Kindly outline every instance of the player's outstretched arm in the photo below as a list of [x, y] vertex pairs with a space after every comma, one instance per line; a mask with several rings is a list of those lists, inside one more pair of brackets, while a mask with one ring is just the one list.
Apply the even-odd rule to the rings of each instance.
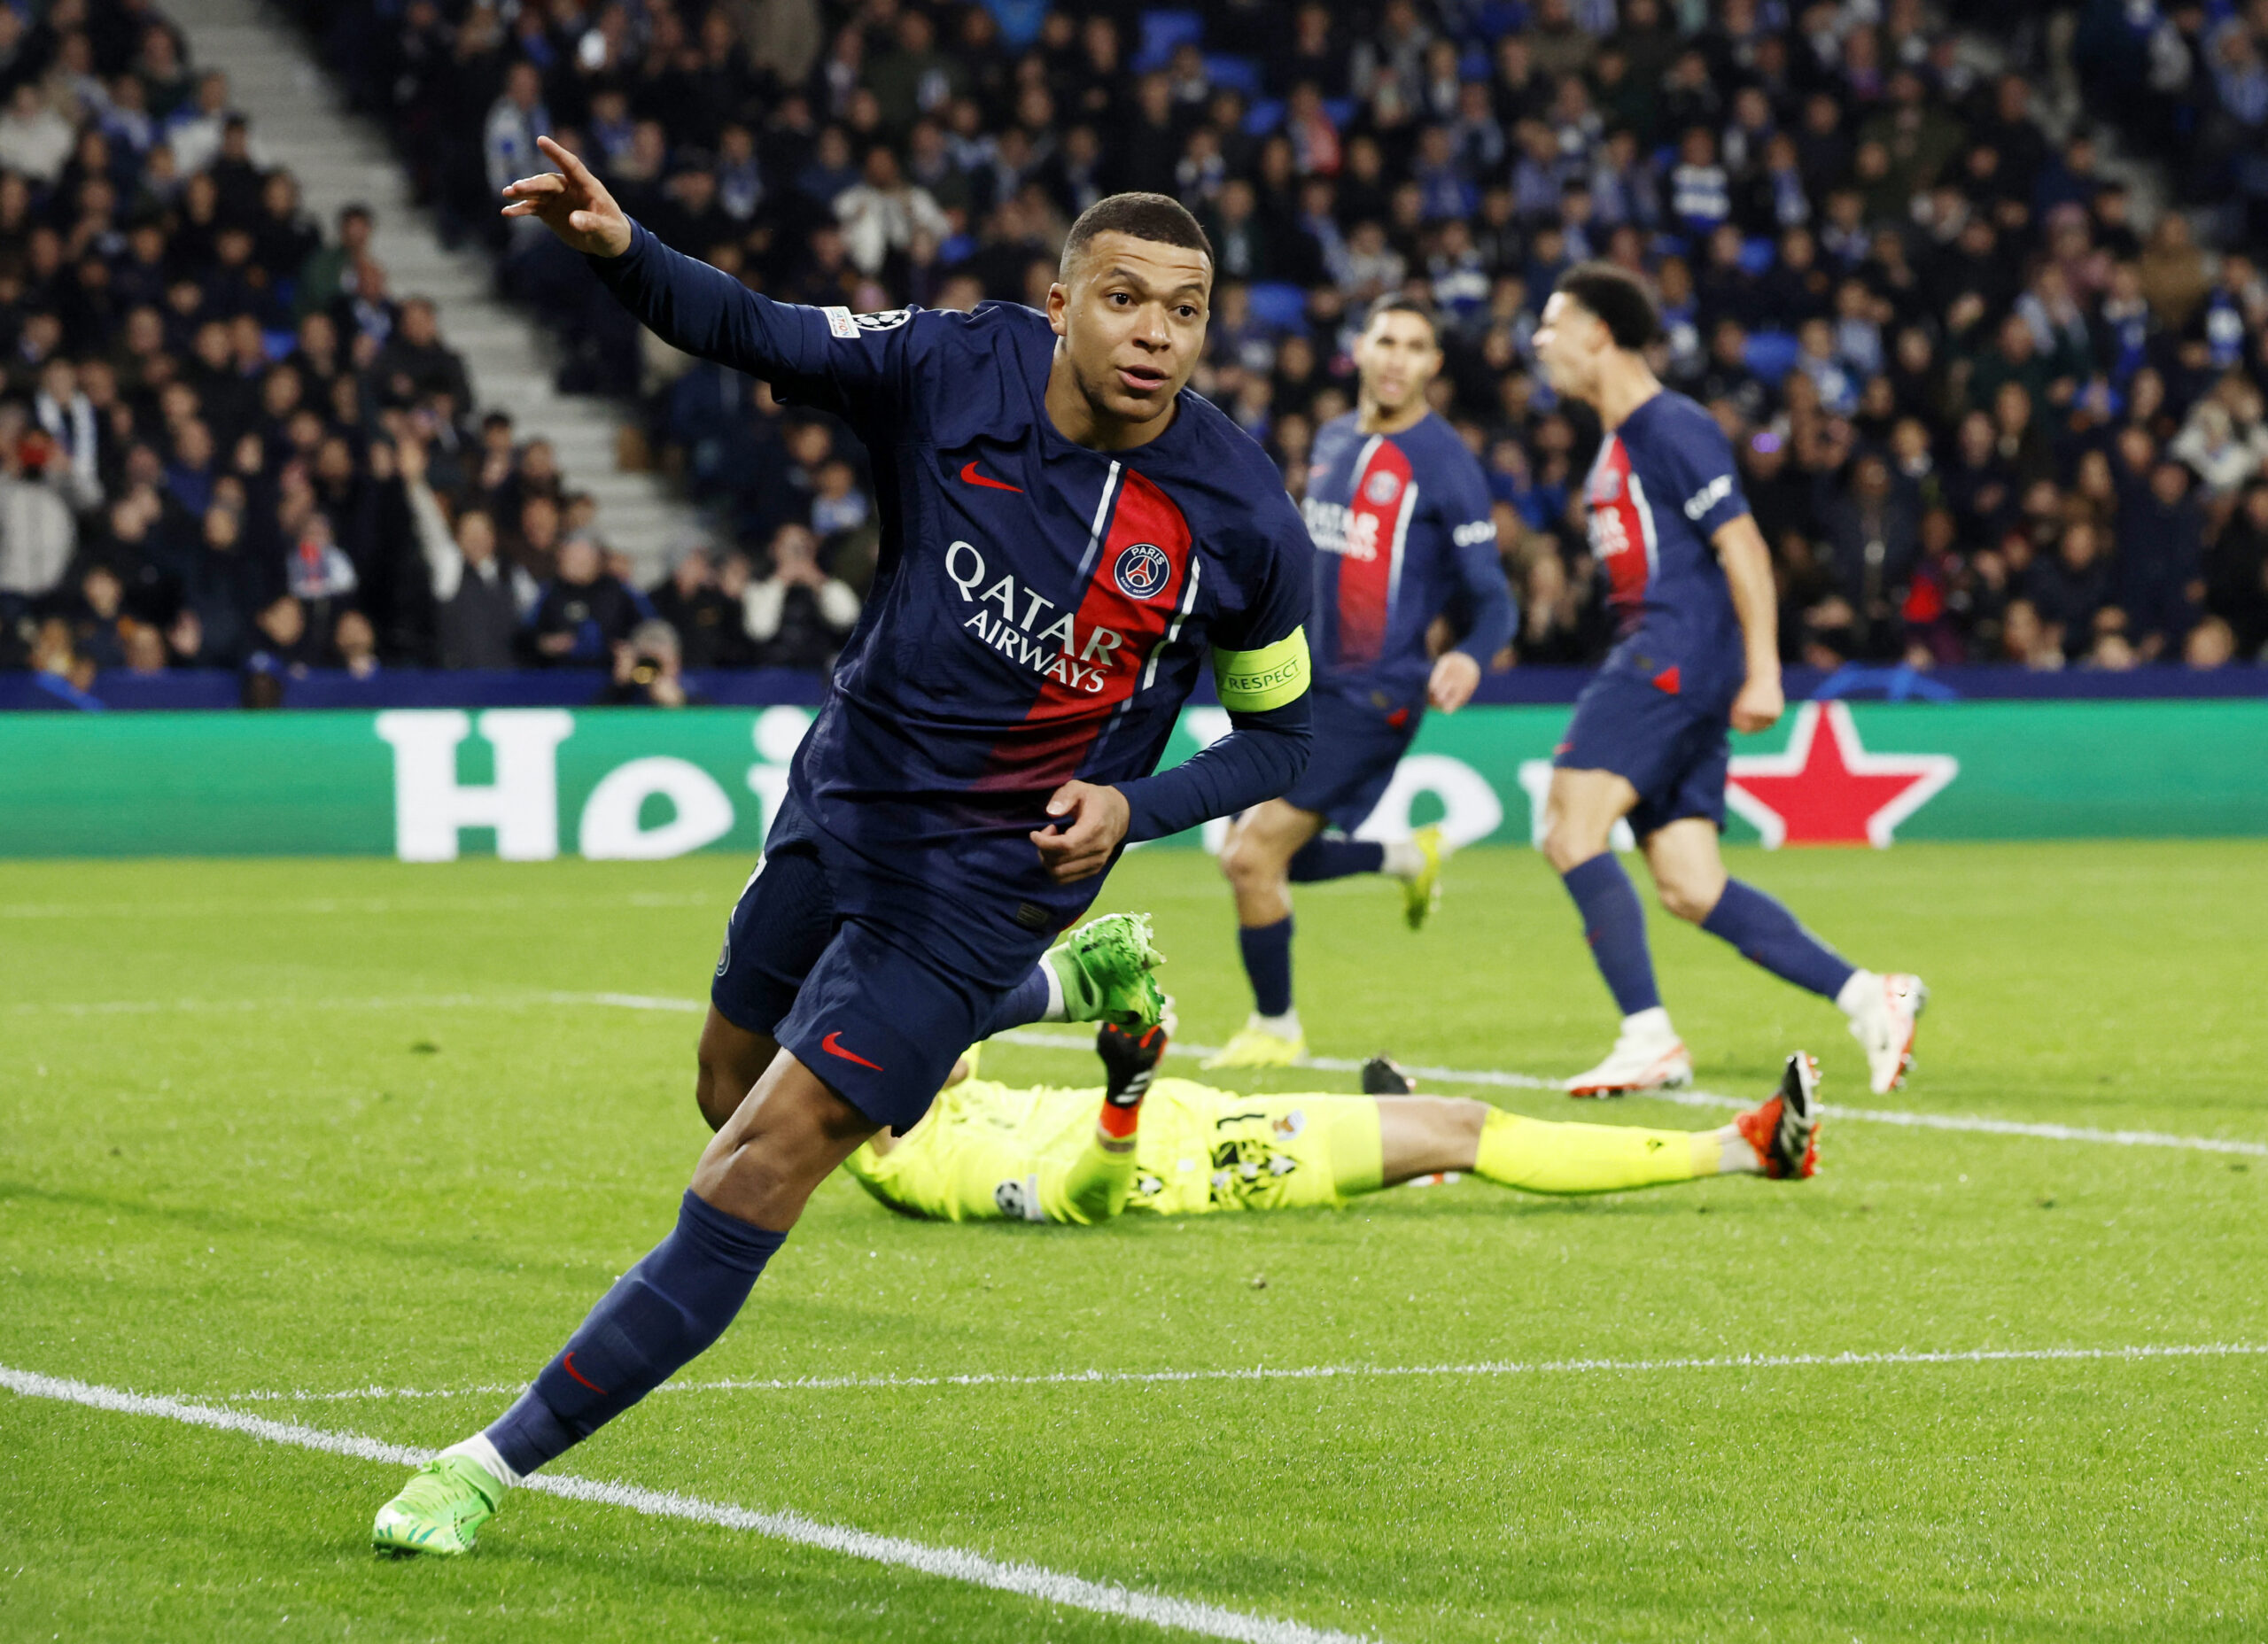
[[631, 248], [632, 222], [606, 189], [577, 156], [547, 136], [537, 138], [539, 149], [560, 168], [556, 171], [517, 180], [501, 191], [508, 203], [501, 213], [507, 218], [535, 217], [570, 247], [589, 255], [609, 258], [618, 257]]
[[569, 246], [586, 253], [597, 277], [635, 318], [675, 348], [787, 387], [822, 408], [847, 411], [884, 386], [897, 365], [909, 328], [874, 331], [852, 326], [847, 313], [773, 302], [706, 263], [672, 250], [626, 215], [603, 185], [575, 155], [547, 136], [538, 142], [560, 170], [516, 181], [506, 188], [505, 217], [537, 217]]

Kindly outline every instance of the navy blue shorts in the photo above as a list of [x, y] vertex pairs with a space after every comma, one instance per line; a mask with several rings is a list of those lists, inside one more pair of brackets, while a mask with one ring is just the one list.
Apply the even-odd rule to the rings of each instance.
[[925, 1113], [956, 1060], [993, 1016], [1001, 996], [993, 990], [951, 975], [867, 919], [837, 918], [834, 872], [813, 843], [801, 840], [773, 849], [748, 883], [733, 911], [711, 989], [711, 1003], [720, 1016], [742, 1029], [772, 1037], [869, 1119], [903, 1132]]
[[1723, 829], [1729, 754], [1729, 716], [1705, 710], [1638, 675], [1607, 670], [1598, 674], [1579, 696], [1574, 717], [1552, 761], [1556, 768], [1610, 771], [1629, 780], [1640, 797], [1628, 819], [1634, 833], [1640, 840], [1670, 823], [1690, 817], [1705, 818]]
[[1369, 817], [1390, 784], [1397, 764], [1417, 733], [1425, 712], [1420, 705], [1382, 709], [1319, 689], [1312, 694], [1312, 735], [1309, 762], [1303, 774], [1282, 797], [1292, 806], [1324, 817], [1329, 826], [1351, 834]]

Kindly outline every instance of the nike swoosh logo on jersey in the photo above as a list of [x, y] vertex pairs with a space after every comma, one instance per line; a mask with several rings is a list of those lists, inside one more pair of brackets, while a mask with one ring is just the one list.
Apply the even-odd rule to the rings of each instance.
[[964, 465], [959, 477], [964, 482], [983, 487], [1000, 490], [1021, 494], [1021, 488], [980, 474], [976, 461], [973, 460]]
[[820, 1047], [824, 1052], [879, 1073], [884, 1071], [881, 1066], [840, 1045], [838, 1032], [831, 1031], [823, 1039]]

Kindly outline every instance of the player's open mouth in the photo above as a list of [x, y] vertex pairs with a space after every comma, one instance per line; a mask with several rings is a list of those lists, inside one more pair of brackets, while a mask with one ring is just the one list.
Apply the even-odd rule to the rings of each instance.
[[1130, 390], [1138, 393], [1152, 392], [1161, 387], [1168, 379], [1163, 372], [1147, 367], [1119, 367], [1118, 370], [1122, 381]]

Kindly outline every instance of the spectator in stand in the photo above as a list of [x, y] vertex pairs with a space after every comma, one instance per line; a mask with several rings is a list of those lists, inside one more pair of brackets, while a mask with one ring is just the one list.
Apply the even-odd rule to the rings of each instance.
[[[339, 66], [460, 221], [492, 212], [488, 184], [554, 116], [590, 134], [594, 159], [634, 213], [770, 293], [858, 311], [1042, 295], [1065, 219], [1105, 187], [1183, 190], [1216, 227], [1225, 278], [1270, 291], [1225, 341], [1192, 383], [1266, 439], [1296, 487], [1312, 427], [1346, 404], [1348, 305], [1406, 286], [1456, 317], [1443, 409], [1472, 430], [1529, 531], [1557, 538], [1567, 594], [1595, 595], [1566, 513], [1599, 435], [1538, 392], [1526, 340], [1556, 273], [1588, 249], [1657, 281], [1674, 343], [1664, 367], [1705, 397], [1752, 468], [1755, 438], [1776, 441], [1773, 547], [1784, 585], [1822, 619], [1790, 621], [1787, 640], [1939, 662], [1988, 656], [2044, 663], [2070, 595], [2107, 576], [2123, 627], [2062, 633], [2074, 659], [2174, 658], [2190, 573], [2145, 554], [2125, 504], [2149, 510], [2161, 453], [2194, 473], [2201, 563], [2218, 569], [2258, 466], [2249, 392], [2268, 391], [2268, 295], [2241, 244], [2268, 236], [2261, 8], [2082, 7], [2077, 41], [2090, 112], [2174, 162], [2166, 180], [2185, 210], [2142, 221], [2142, 198], [2103, 179], [2091, 131], [2049, 141], [2032, 106], [2043, 35], [1973, 6], [1961, 20], [1999, 39], [2010, 72], [1983, 79], [1936, 15], [1903, 1], [1871, 8], [1547, 0], [1525, 7], [1317, 1], [1291, 10], [1249, 70], [1279, 106], [1221, 96], [1220, 55], [1253, 47], [1247, 7], [1202, 9], [1203, 38], [1136, 77], [1123, 12], [1080, 3], [1047, 11], [1033, 43], [1013, 50], [984, 7], [833, 10], [800, 51], [781, 50], [772, 8], [708, 4], [579, 8], [563, 35], [558, 6], [466, 10], [457, 31], [433, 0], [298, 0], [302, 14], [380, 48]], [[837, 428], [705, 372], [657, 396], [650, 433], [745, 543], [812, 523], [849, 542], [868, 486]], [[539, 288], [581, 381], [636, 393], [648, 362], [575, 265]], [[498, 492], [488, 502], [539, 576], [558, 541], [555, 492]], [[393, 334], [381, 272], [337, 309], [350, 376]], [[181, 112], [178, 64], [142, 97], [151, 119], [201, 120], [215, 157], [229, 144], [225, 84]], [[1550, 624], [1516, 640], [1514, 654], [1596, 660], [1604, 632]], [[227, 213], [208, 207], [197, 163], [167, 244], [217, 243]], [[0, 178], [0, 252], [13, 233], [29, 267], [48, 206], [12, 211]], [[184, 367], [198, 315], [169, 307], [167, 283], [145, 294]], [[227, 468], [226, 382], [193, 379]], [[1882, 586], [1848, 578], [1871, 542], [1908, 568]], [[2149, 446], [2122, 487], [2104, 459], [2129, 427]], [[149, 407], [120, 448], [152, 436], [152, 395], [121, 369], [120, 400]], [[2093, 521], [2070, 554], [2069, 502], [2084, 491]], [[135, 146], [132, 95], [109, 117], [120, 151]], [[79, 345], [48, 342], [26, 312], [35, 361]], [[331, 422], [329, 380], [302, 396]], [[1552, 579], [1525, 544], [1523, 582]], [[682, 598], [708, 597], [692, 569]]]
[[668, 622], [655, 617], [640, 623], [626, 640], [614, 648], [612, 676], [598, 701], [602, 704], [676, 708], [696, 704], [702, 700], [683, 683], [680, 638]]
[[342, 297], [352, 297], [355, 268], [368, 255], [376, 219], [368, 206], [351, 203], [338, 213], [336, 242], [315, 248], [299, 266], [294, 299], [298, 314], [303, 317], [321, 314], [335, 306]]
[[42, 445], [27, 445], [26, 418], [20, 407], [0, 407], [0, 623], [12, 628], [57, 587], [75, 550], [78, 532], [73, 511], [58, 477], [49, 472], [48, 452]]
[[683, 665], [695, 670], [746, 665], [752, 647], [743, 629], [741, 603], [722, 592], [708, 548], [697, 545], [682, 553], [668, 577], [648, 590], [648, 598], [661, 620], [668, 624], [677, 637]]
[[470, 407], [472, 398], [469, 376], [461, 356], [440, 341], [438, 312], [430, 299], [415, 296], [400, 306], [399, 323], [377, 353], [369, 370], [383, 406], [409, 407], [446, 395], [452, 411]]
[[369, 679], [380, 671], [376, 633], [369, 620], [360, 610], [350, 608], [340, 614], [333, 630], [332, 641], [337, 664], [355, 679]]
[[601, 546], [587, 535], [576, 535], [564, 541], [558, 549], [556, 574], [544, 585], [528, 620], [528, 642], [534, 659], [545, 666], [594, 666], [610, 664], [614, 647], [626, 640], [639, 623], [652, 619], [655, 613], [644, 595], [606, 571]]
[[430, 578], [436, 609], [434, 661], [444, 669], [509, 669], [517, 662], [517, 640], [525, 616], [535, 609], [540, 592], [524, 569], [501, 562], [493, 517], [478, 505], [461, 508], [453, 524], [428, 482], [427, 446], [413, 438], [399, 444], [395, 459]]
[[793, 524], [781, 527], [770, 543], [771, 575], [749, 584], [742, 600], [744, 628], [757, 648], [757, 662], [765, 666], [823, 670], [828, 666], [859, 615], [858, 597], [845, 583], [827, 574], [818, 562], [816, 538], [807, 527]]

